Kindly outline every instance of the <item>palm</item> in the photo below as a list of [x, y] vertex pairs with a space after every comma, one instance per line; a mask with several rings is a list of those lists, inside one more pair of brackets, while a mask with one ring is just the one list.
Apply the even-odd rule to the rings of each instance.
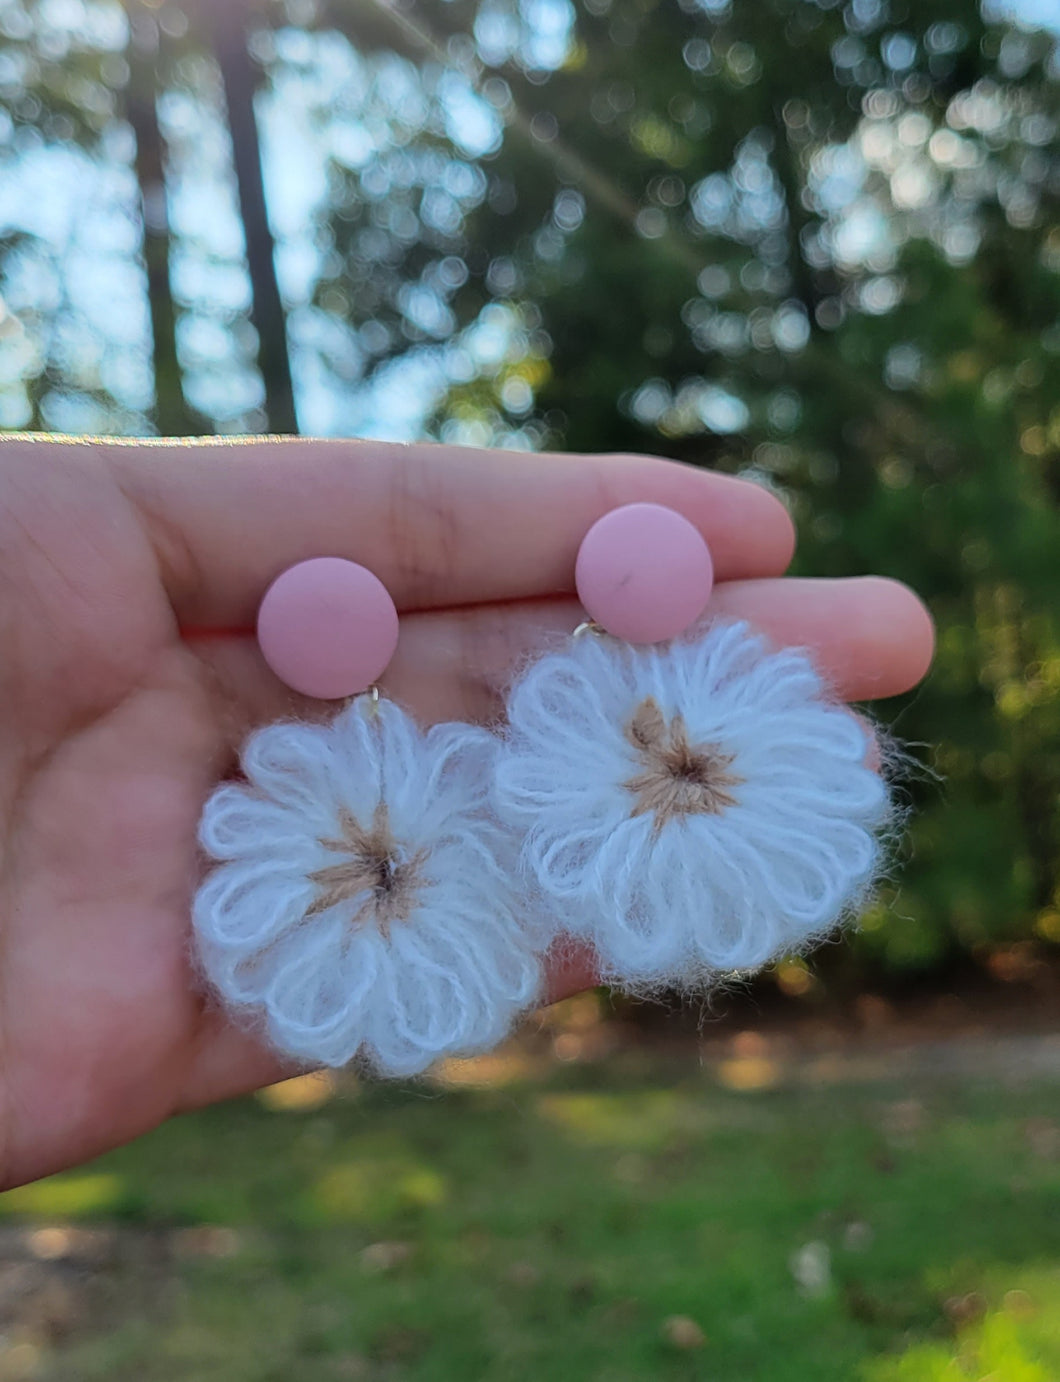
[[[480, 461], [439, 449], [428, 453], [432, 475], [440, 469], [450, 514], [412, 504], [388, 532], [365, 514], [360, 535], [333, 492], [366, 477], [325, 447], [318, 472], [306, 472], [304, 445], [287, 496], [273, 447], [258, 462], [219, 453], [96, 452], [35, 444], [0, 452], [0, 597], [6, 654], [0, 681], [4, 906], [0, 976], [3, 1144], [0, 1177], [9, 1184], [73, 1163], [150, 1128], [171, 1114], [274, 1078], [281, 1067], [250, 1035], [233, 1030], [202, 995], [194, 977], [188, 943], [188, 904], [198, 873], [194, 826], [211, 783], [230, 768], [247, 727], [290, 708], [292, 700], [267, 674], [245, 629], [266, 579], [294, 559], [329, 551], [357, 557], [378, 570], [402, 605], [439, 607], [404, 619], [401, 651], [389, 679], [392, 691], [425, 718], [493, 711], [493, 682], [544, 622], [570, 623], [569, 606], [507, 604], [554, 591], [589, 520], [611, 503], [642, 496], [705, 509], [711, 479], [647, 462], [622, 468], [615, 484], [600, 485], [601, 462], [557, 469], [547, 504], [568, 514], [569, 532], [557, 533], [544, 510], [519, 575], [520, 553], [497, 531], [466, 547], [450, 537], [490, 513]], [[773, 549], [728, 562], [735, 576], [776, 576], [787, 560], [785, 526], [771, 510]], [[852, 689], [900, 690], [921, 668], [881, 672], [861, 650]], [[245, 487], [238, 543], [226, 531], [217, 486]], [[761, 535], [765, 498], [739, 485], [736, 505]], [[407, 490], [413, 453], [401, 451], [390, 462], [391, 484]], [[720, 598], [753, 606], [762, 583], [735, 583]], [[914, 607], [909, 601], [895, 642], [906, 642]]]
[[191, 981], [185, 935], [189, 893], [195, 874], [195, 820], [208, 784], [225, 758], [222, 708], [203, 663], [182, 644], [151, 542], [119, 488], [74, 467], [61, 467], [62, 490], [55, 494], [55, 472], [7, 478], [0, 577], [6, 590], [8, 663], [3, 712], [7, 819], [11, 822], [4, 869], [3, 1007], [8, 1180], [51, 1167], [50, 1156], [39, 1166], [37, 1147], [54, 1145], [58, 1163], [90, 1154], [163, 1118], [185, 1097], [211, 1023]]

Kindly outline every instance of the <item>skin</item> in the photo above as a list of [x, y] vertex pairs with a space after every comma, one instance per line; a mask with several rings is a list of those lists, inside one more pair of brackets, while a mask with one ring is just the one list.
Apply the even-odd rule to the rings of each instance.
[[[184, 1111], [252, 1089], [289, 1073], [250, 1035], [232, 1029], [197, 987], [188, 957], [189, 901], [201, 871], [195, 840], [197, 817], [212, 784], [235, 768], [237, 748], [250, 727], [281, 714], [322, 715], [328, 707], [301, 701], [276, 681], [260, 659], [252, 633], [257, 601], [275, 575], [294, 562], [324, 553], [356, 559], [380, 575], [403, 614], [400, 649], [381, 687], [423, 720], [498, 718], [504, 678], [536, 647], [578, 623], [572, 577], [579, 540], [596, 518], [618, 504], [644, 500], [671, 505], [697, 524], [712, 546], [719, 583], [711, 607], [717, 614], [744, 615], [778, 641], [810, 647], [844, 698], [859, 700], [902, 693], [925, 674], [932, 652], [931, 620], [910, 591], [887, 580], [785, 581], [795, 539], [779, 501], [754, 485], [648, 458], [531, 456], [440, 447], [298, 440], [120, 445], [14, 437], [0, 443], [0, 887], [0, 1184], [10, 1186], [83, 1161]], [[590, 955], [553, 967], [552, 994], [560, 997], [593, 981]]]

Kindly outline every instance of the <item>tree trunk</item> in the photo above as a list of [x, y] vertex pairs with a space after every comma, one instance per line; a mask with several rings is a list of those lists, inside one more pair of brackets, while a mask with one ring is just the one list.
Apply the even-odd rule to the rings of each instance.
[[243, 0], [206, 0], [199, 9], [220, 68], [227, 105], [241, 217], [245, 235], [247, 265], [252, 288], [251, 320], [258, 334], [258, 364], [264, 381], [269, 431], [291, 435], [298, 431], [286, 334], [286, 320], [275, 270], [275, 247], [268, 220], [258, 128], [254, 112], [254, 95], [258, 78], [246, 43], [250, 12]]
[[129, 8], [132, 37], [129, 50], [130, 78], [125, 112], [136, 138], [136, 173], [140, 189], [143, 230], [143, 246], [152, 329], [155, 399], [154, 418], [160, 435], [185, 436], [197, 430], [184, 396], [176, 346], [176, 317], [170, 277], [170, 236], [164, 172], [163, 141], [158, 121], [156, 103], [158, 84], [158, 26], [154, 15], [138, 0]]

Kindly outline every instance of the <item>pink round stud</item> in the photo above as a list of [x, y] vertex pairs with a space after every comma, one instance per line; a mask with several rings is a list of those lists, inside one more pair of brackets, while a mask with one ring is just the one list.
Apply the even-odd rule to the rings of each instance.
[[398, 615], [392, 599], [382, 582], [363, 566], [340, 558], [324, 557], [305, 561], [284, 571], [268, 589], [258, 610], [257, 635], [262, 654], [273, 672], [294, 691], [319, 699], [340, 699], [366, 690], [379, 678], [394, 654], [398, 637]]
[[635, 503], [610, 511], [589, 528], [579, 551], [576, 567], [576, 587], [580, 601], [591, 618], [607, 632], [631, 643], [648, 644], [674, 639], [696, 622], [706, 606], [713, 586], [713, 563], [707, 543], [692, 523], [673, 510], [653, 503]]

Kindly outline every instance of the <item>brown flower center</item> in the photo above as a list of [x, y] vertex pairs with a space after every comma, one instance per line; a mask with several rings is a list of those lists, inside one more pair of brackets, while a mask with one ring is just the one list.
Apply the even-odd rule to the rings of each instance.
[[308, 878], [321, 890], [306, 914], [311, 916], [369, 893], [368, 905], [350, 918], [352, 925], [372, 920], [389, 941], [391, 923], [407, 921], [412, 912], [418, 891], [423, 884], [427, 852], [423, 851], [404, 859], [391, 829], [386, 804], [378, 803], [370, 827], [366, 831], [346, 808], [339, 809], [339, 838], [320, 840], [321, 847], [344, 857], [337, 862], [310, 873]]
[[653, 697], [648, 697], [638, 705], [626, 730], [626, 737], [643, 762], [643, 771], [622, 785], [636, 798], [632, 816], [654, 813], [656, 834], [673, 818], [696, 814], [720, 815], [727, 808], [737, 804], [737, 799], [728, 789], [741, 785], [743, 779], [730, 771], [736, 755], [726, 754], [718, 744], [692, 744], [683, 716], [676, 714], [669, 723]]

